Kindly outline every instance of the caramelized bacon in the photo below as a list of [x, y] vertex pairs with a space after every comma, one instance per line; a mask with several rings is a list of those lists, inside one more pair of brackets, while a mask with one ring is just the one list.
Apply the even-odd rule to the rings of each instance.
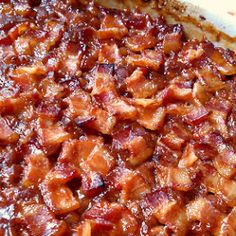
[[[163, 16], [157, 17], [144, 14], [139, 9], [127, 10], [109, 9], [98, 5], [97, 1], [87, 0], [42, 1], [38, 0], [2, 0], [0, 6], [0, 122], [0, 235], [39, 236], [55, 235], [98, 236], [174, 235], [178, 236], [197, 235], [232, 236], [236, 234], [236, 119], [235, 115], [236, 57], [234, 52], [217, 47], [204, 38], [200, 40], [187, 40], [182, 25], [167, 24]], [[137, 6], [145, 6], [151, 4], [138, 1]]]

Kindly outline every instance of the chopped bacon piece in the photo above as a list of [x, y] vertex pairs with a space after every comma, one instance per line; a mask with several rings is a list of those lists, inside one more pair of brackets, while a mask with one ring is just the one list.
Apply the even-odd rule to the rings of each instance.
[[219, 234], [220, 236], [227, 235], [233, 235], [235, 233], [236, 229], [236, 208], [234, 207], [227, 217], [225, 217], [222, 223], [222, 224]]
[[86, 171], [86, 170], [95, 171], [99, 173], [103, 176], [104, 176], [109, 173], [109, 171], [113, 168], [115, 164], [114, 159], [109, 153], [106, 148], [101, 145], [103, 144], [97, 144], [90, 153], [87, 158], [85, 157], [82, 158], [86, 158], [80, 165], [83, 170]]
[[208, 67], [203, 67], [205, 68], [196, 71], [196, 73], [197, 77], [198, 77], [203, 85], [206, 85], [208, 91], [213, 92], [218, 91], [224, 88], [225, 88], [226, 85], [222, 80], [220, 76], [212, 71], [212, 68]]
[[210, 93], [208, 93], [206, 86], [199, 84], [201, 83], [196, 82], [193, 87], [193, 96], [196, 100], [197, 98], [197, 105], [199, 101], [201, 105], [203, 105], [210, 100]]
[[206, 44], [204, 50], [206, 54], [209, 57], [213, 63], [217, 68], [223, 75], [232, 75], [236, 73], [236, 67], [235, 60], [233, 63], [227, 60], [226, 59], [224, 53], [221, 49], [215, 48], [213, 44]]
[[161, 107], [159, 107], [159, 108], [154, 105], [155, 106], [150, 106], [145, 108], [139, 107], [137, 108], [138, 112], [138, 117], [137, 122], [144, 127], [151, 130], [157, 130], [162, 128], [163, 127], [166, 114], [166, 112], [165, 108]]
[[171, 84], [165, 91], [164, 96], [164, 102], [173, 101], [173, 99], [177, 100], [186, 101], [190, 101], [192, 98], [192, 89], [190, 88], [183, 88], [175, 84]]
[[121, 194], [121, 201], [125, 203], [126, 202], [129, 200], [133, 200], [140, 199], [146, 195], [148, 192], [149, 194], [151, 190], [149, 185], [142, 176], [141, 174], [137, 173], [128, 173], [128, 174], [122, 177], [121, 184], [122, 189]]
[[156, 46], [157, 41], [156, 37], [155, 37], [149, 32], [144, 32], [141, 34], [137, 34], [127, 38], [126, 40], [126, 44], [127, 48], [128, 48], [133, 51], [136, 52], [142, 51], [146, 49], [152, 48]]
[[104, 44], [100, 50], [99, 53], [98, 57], [98, 61], [101, 63], [106, 63], [110, 64], [114, 63], [116, 64], [120, 62], [121, 60], [121, 55], [118, 46], [115, 44], [112, 45]]
[[155, 94], [158, 88], [156, 83], [154, 81], [150, 81], [146, 79], [144, 74], [142, 70], [138, 69], [136, 69], [132, 74], [132, 75], [125, 80], [127, 87], [127, 91], [128, 91], [136, 98], [145, 98], [150, 97]]
[[125, 36], [128, 32], [128, 30], [124, 25], [122, 22], [122, 20], [117, 17], [115, 17], [111, 15], [106, 15], [103, 20], [101, 24], [101, 28], [100, 29], [97, 33], [98, 38], [102, 39], [113, 38], [120, 39]]
[[159, 176], [160, 185], [163, 187], [171, 187], [177, 190], [182, 191], [188, 191], [192, 189], [193, 187], [193, 183], [190, 175], [187, 169], [183, 169], [171, 167], [158, 166], [157, 169]]
[[138, 227], [138, 223], [136, 219], [123, 205], [116, 203], [101, 202], [101, 203], [93, 205], [91, 208], [84, 213], [84, 217], [86, 220], [90, 220], [92, 222], [93, 228], [92, 232], [100, 233], [100, 232], [104, 233], [105, 232], [112, 235], [116, 233], [116, 232], [120, 232], [120, 235], [131, 234], [129, 235], [134, 235], [137, 233]]
[[165, 145], [174, 150], [181, 150], [182, 145], [184, 144], [185, 140], [184, 140], [176, 135], [174, 132], [171, 132], [165, 135], [165, 136], [161, 138], [161, 143], [162, 141]]
[[152, 212], [161, 224], [165, 224], [166, 225], [178, 235], [185, 235], [187, 228], [187, 218], [185, 210], [181, 205], [181, 201], [174, 196], [176, 194], [170, 194], [164, 189], [160, 189], [148, 195], [147, 196], [147, 201], [153, 208]]
[[24, 186], [28, 186], [32, 185], [37, 186], [40, 182], [44, 180], [45, 176], [46, 176], [50, 169], [50, 164], [48, 159], [43, 153], [39, 153], [37, 154], [30, 154], [30, 155], [25, 157], [26, 162], [27, 164], [27, 168], [25, 171], [23, 181]]
[[91, 222], [90, 224], [89, 220], [86, 220], [78, 226], [75, 230], [75, 234], [73, 235], [78, 236], [91, 236], [92, 229], [91, 228]]
[[[210, 201], [204, 198], [199, 198], [187, 204], [187, 217], [188, 217], [190, 221], [200, 221], [203, 226], [206, 227], [212, 231], [210, 232], [214, 232], [214, 235], [218, 235], [217, 232], [219, 232], [221, 226], [221, 222], [224, 218], [224, 214], [223, 214], [212, 205]], [[206, 218], [206, 214], [207, 212], [207, 216]]]
[[85, 171], [94, 171], [99, 173], [104, 176], [114, 167], [114, 159], [108, 151], [104, 145], [102, 139], [91, 136], [92, 137], [87, 137], [81, 140], [72, 140], [63, 144], [63, 148], [58, 160], [63, 163], [70, 163], [75, 165], [75, 167], [81, 167]]
[[153, 150], [153, 148], [149, 147], [144, 138], [139, 136], [140, 137], [136, 137], [129, 141], [130, 142], [125, 143], [124, 148], [125, 149], [129, 150], [130, 154], [130, 156], [128, 160], [132, 165], [137, 165], [143, 162], [149, 158], [152, 154]]
[[[213, 162], [214, 165], [218, 172], [223, 176], [227, 178], [230, 178], [235, 176], [236, 174], [235, 164], [234, 166], [233, 163], [230, 163], [225, 156], [228, 154], [223, 152], [223, 154], [218, 154], [215, 158]], [[236, 155], [233, 153], [231, 153], [231, 155]]]
[[47, 208], [45, 205], [41, 204], [31, 204], [22, 207], [23, 209], [23, 214], [24, 220], [27, 225], [29, 232], [36, 236], [57, 235], [63, 235], [67, 230], [66, 225], [64, 222], [57, 219], [55, 217]]
[[109, 102], [107, 104], [107, 110], [112, 114], [116, 115], [118, 119], [124, 119], [129, 120], [127, 119], [134, 120], [136, 118], [137, 112], [136, 108], [134, 106], [130, 105], [123, 100], [121, 99], [116, 99]]
[[188, 144], [185, 149], [181, 158], [178, 164], [178, 167], [181, 168], [187, 168], [193, 165], [198, 159], [197, 155], [195, 153], [194, 148], [192, 144]]
[[153, 139], [151, 136], [147, 135], [147, 133], [142, 127], [137, 124], [133, 123], [128, 125], [124, 124], [123, 123], [121, 127], [119, 126], [115, 128], [119, 130], [114, 132], [113, 137], [113, 144], [114, 148], [118, 149], [118, 151], [129, 151], [129, 156], [128, 154], [127, 159], [131, 165], [138, 165], [140, 164], [149, 158], [152, 154], [154, 150]]
[[227, 125], [226, 126], [227, 113], [223, 112], [224, 111], [211, 110], [211, 113], [209, 119], [212, 123], [213, 127], [215, 127], [216, 130], [219, 130], [222, 136], [227, 139], [229, 137]]
[[204, 181], [210, 192], [217, 194], [222, 194], [224, 199], [228, 205], [232, 207], [236, 206], [236, 181], [228, 179], [225, 178], [216, 173], [214, 173], [209, 176], [206, 176]]
[[45, 181], [42, 185], [41, 190], [44, 200], [45, 204], [56, 214], [63, 214], [74, 210], [79, 208], [80, 204], [78, 200], [74, 197], [72, 192], [67, 186], [59, 185], [49, 184]]
[[172, 52], [177, 52], [181, 50], [182, 46], [182, 39], [181, 41], [182, 35], [179, 33], [167, 33], [164, 38], [163, 43], [163, 49], [166, 54], [168, 54]]
[[161, 52], [160, 51], [148, 50], [144, 50], [141, 55], [137, 54], [131, 55], [132, 56], [127, 56], [126, 60], [128, 64], [139, 67], [145, 67], [155, 71], [158, 71], [160, 67], [163, 63], [163, 56]]
[[87, 172], [82, 175], [82, 190], [85, 195], [85, 196], [90, 197], [94, 197], [100, 194], [104, 189], [105, 185], [103, 179], [101, 175], [96, 173], [97, 172]]
[[193, 125], [197, 125], [205, 121], [208, 117], [210, 113], [205, 107], [201, 106], [196, 108], [195, 109], [186, 115], [185, 116], [185, 120], [188, 124]]
[[0, 138], [0, 142], [8, 144], [6, 143], [14, 143], [18, 141], [19, 137], [19, 135], [11, 129], [11, 127], [9, 126], [4, 118], [0, 117], [0, 134], [1, 132]]
[[153, 227], [150, 231], [150, 235], [153, 236], [167, 236], [169, 235], [169, 231], [167, 227], [165, 226], [155, 226], [157, 227]]
[[47, 148], [50, 148], [58, 145], [69, 139], [71, 136], [70, 134], [63, 129], [64, 128], [57, 125], [52, 125], [54, 126], [42, 128], [39, 130], [39, 134], [41, 139], [42, 144]]

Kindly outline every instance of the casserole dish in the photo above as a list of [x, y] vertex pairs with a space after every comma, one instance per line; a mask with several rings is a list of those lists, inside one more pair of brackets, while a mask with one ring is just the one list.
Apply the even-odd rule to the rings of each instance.
[[235, 105], [236, 75], [236, 55], [233, 51], [235, 39], [233, 27], [225, 28], [218, 24], [211, 24], [212, 15], [198, 10], [186, 1], [182, 3], [174, 1], [136, 1], [36, 0], [0, 0], [0, 122], [0, 235], [44, 236], [51, 235], [97, 236], [216, 235], [236, 235], [236, 109]]

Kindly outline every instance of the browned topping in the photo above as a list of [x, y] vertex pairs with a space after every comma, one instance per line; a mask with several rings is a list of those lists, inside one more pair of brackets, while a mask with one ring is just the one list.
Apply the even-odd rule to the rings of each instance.
[[236, 55], [231, 51], [218, 48], [208, 41], [185, 40], [182, 25], [168, 25], [162, 17], [154, 18], [140, 13], [105, 9], [88, 1], [62, 0], [45, 0], [29, 1], [5, 0], [0, 2], [0, 185], [0, 235], [34, 236], [61, 235], [87, 236], [158, 235], [236, 235], [236, 109]]

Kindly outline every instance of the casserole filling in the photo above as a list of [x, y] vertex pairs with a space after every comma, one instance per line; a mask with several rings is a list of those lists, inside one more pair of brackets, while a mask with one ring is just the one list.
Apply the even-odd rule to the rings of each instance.
[[151, 235], [236, 235], [236, 225], [236, 56], [234, 52], [217, 47], [207, 40], [186, 40], [182, 25], [168, 25], [163, 17], [153, 18], [137, 11], [133, 12], [102, 8], [89, 1], [66, 0], [62, 1], [54, 0], [5, 0], [0, 2], [0, 186], [0, 235], [34, 236], [61, 235], [94, 236]]

